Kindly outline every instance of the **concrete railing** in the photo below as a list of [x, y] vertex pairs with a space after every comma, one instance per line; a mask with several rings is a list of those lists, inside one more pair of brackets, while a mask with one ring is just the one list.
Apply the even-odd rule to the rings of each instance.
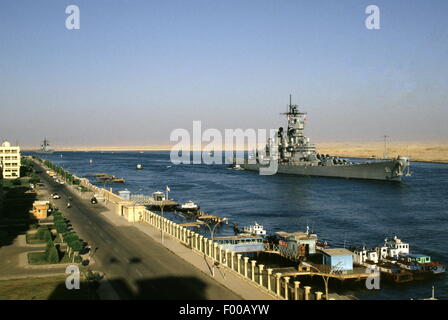
[[314, 298], [321, 300], [323, 294], [319, 292], [311, 294], [311, 287], [307, 286], [300, 288], [300, 282], [296, 281], [290, 282], [290, 277], [284, 276], [280, 273], [273, 274], [273, 269], [267, 268], [262, 264], [258, 264], [256, 260], [249, 260], [249, 257], [245, 257], [241, 254], [225, 249], [219, 243], [214, 242], [210, 239], [172, 221], [158, 214], [146, 209], [141, 219], [152, 227], [161, 230], [167, 235], [180, 242], [194, 251], [211, 259], [213, 263], [218, 263], [220, 267], [233, 273], [240, 277], [243, 281], [247, 281], [256, 288], [265, 292], [277, 299], [294, 300], [310, 300]]

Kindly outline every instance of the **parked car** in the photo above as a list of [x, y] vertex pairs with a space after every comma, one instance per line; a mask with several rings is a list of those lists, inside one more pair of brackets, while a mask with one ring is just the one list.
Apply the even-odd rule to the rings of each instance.
[[51, 197], [54, 199], [59, 199], [62, 197], [58, 194], [56, 193], [52, 193], [54, 194], [51, 194]]

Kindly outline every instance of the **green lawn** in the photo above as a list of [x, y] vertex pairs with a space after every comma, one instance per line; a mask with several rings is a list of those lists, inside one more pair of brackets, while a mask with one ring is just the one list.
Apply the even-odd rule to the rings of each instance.
[[95, 286], [87, 282], [81, 281], [79, 290], [68, 290], [65, 285], [65, 276], [51, 276], [53, 277], [33, 278], [6, 280], [0, 280], [0, 300], [99, 300]]
[[[28, 232], [26, 235], [26, 240], [27, 244], [45, 244], [45, 240], [38, 239], [37, 237], [37, 233], [29, 234]], [[54, 242], [55, 243], [61, 243], [60, 238], [59, 236], [52, 233], [51, 232], [52, 239]]]
[[[46, 258], [45, 252], [31, 252], [29, 253], [28, 254], [28, 263], [32, 265], [38, 265], [49, 264], [49, 263]], [[63, 252], [63, 256], [59, 263], [60, 264], [68, 263], [72, 263], [72, 260], [73, 256], [69, 258], [67, 253]], [[75, 258], [75, 263], [80, 263], [82, 262], [82, 258], [78, 256], [76, 257]]]
[[26, 240], [27, 244], [45, 244], [45, 241], [37, 238], [36, 235], [37, 234], [27, 234], [26, 236]]

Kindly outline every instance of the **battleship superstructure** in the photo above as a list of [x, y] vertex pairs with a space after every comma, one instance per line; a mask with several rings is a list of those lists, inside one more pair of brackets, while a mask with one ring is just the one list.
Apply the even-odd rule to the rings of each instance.
[[36, 151], [36, 153], [43, 154], [51, 154], [55, 151], [50, 147], [49, 141], [45, 138], [42, 143], [40, 149]]
[[316, 152], [316, 148], [304, 134], [306, 118], [306, 113], [299, 111], [298, 105], [292, 105], [290, 96], [289, 110], [285, 114], [288, 120], [288, 126], [286, 131], [280, 126], [276, 137], [268, 139], [264, 154], [259, 154], [258, 150], [253, 158], [245, 159], [234, 159], [234, 163], [239, 163], [243, 169], [250, 170], [259, 170], [265, 168], [271, 167], [272, 161], [277, 162], [277, 173], [281, 173], [312, 176], [336, 177], [345, 178], [368, 179], [394, 181], [401, 181], [402, 175], [410, 175], [409, 168], [410, 162], [409, 158], [400, 156], [392, 159], [380, 159], [372, 161], [362, 162], [354, 162], [344, 159], [326, 154], [320, 154]]

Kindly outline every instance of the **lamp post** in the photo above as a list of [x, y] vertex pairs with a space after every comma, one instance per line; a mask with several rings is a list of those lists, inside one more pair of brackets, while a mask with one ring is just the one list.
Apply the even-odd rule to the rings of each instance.
[[[209, 229], [210, 231], [212, 243], [214, 242], [214, 232], [216, 228], [221, 222], [226, 222], [227, 224], [228, 218], [223, 218], [223, 220], [221, 221], [217, 221], [213, 227], [213, 228], [208, 224], [210, 223], [204, 222], [204, 223]], [[212, 274], [213, 278], [215, 276], [215, 272], [214, 267], [215, 267], [215, 263], [213, 261], [212, 270]]]
[[[330, 266], [330, 270], [327, 275], [321, 274], [323, 275], [321, 275], [324, 282], [325, 288], [325, 299], [328, 300], [328, 293], [329, 295], [328, 289], [328, 285], [330, 277], [330, 275], [334, 274], [338, 271], [340, 270], [340, 264], [342, 263], [338, 263], [338, 264], [334, 266]], [[310, 264], [308, 265], [319, 273], [323, 273], [322, 270], [321, 270], [314, 266]]]
[[161, 243], [164, 244], [164, 229], [163, 231], [164, 226], [164, 222], [163, 218], [164, 220], [163, 209], [164, 207], [163, 202], [160, 206], [161, 210], [161, 218], [162, 216], [161, 225]]

